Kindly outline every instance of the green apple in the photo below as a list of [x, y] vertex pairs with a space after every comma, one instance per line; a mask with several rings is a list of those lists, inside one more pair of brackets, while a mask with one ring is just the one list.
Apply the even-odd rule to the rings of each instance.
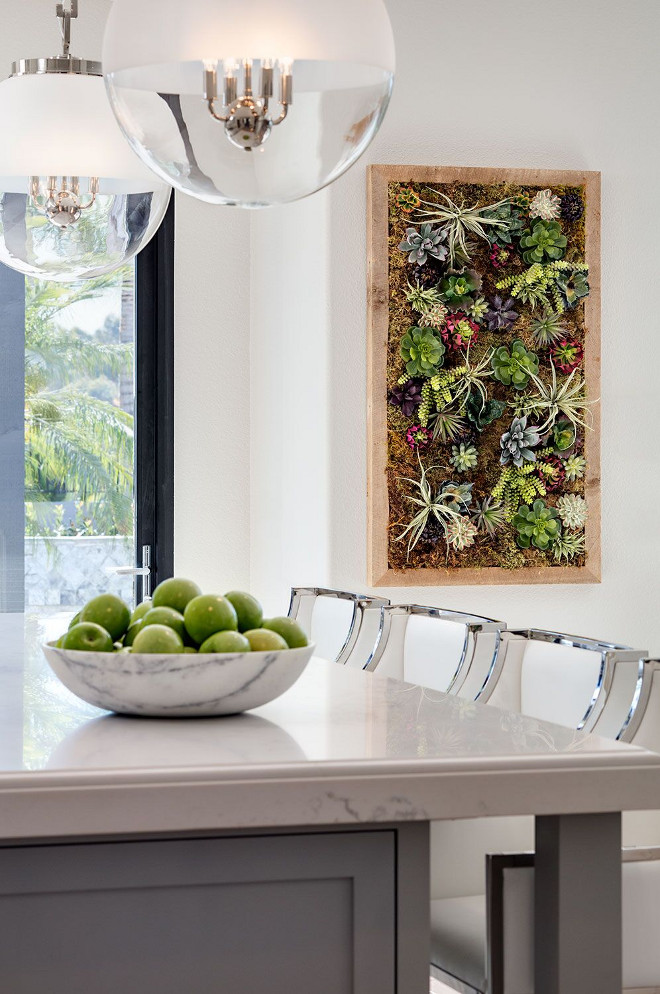
[[113, 640], [108, 631], [98, 624], [91, 622], [81, 622], [68, 631], [62, 638], [62, 647], [66, 650], [97, 652], [114, 652]]
[[133, 611], [131, 615], [131, 624], [135, 623], [143, 617], [147, 612], [153, 608], [153, 602], [151, 598], [145, 598]]
[[144, 619], [141, 618], [131, 624], [124, 638], [123, 643], [125, 647], [131, 647], [137, 634], [139, 633], [144, 626]]
[[113, 594], [104, 594], [91, 599], [83, 608], [80, 613], [80, 621], [94, 623], [101, 626], [111, 635], [113, 640], [119, 640], [126, 632], [130, 624], [131, 614], [127, 606], [120, 598]]
[[263, 621], [262, 627], [277, 633], [285, 640], [289, 648], [299, 648], [306, 647], [309, 643], [307, 636], [299, 624], [293, 619], [286, 617], [278, 617]]
[[80, 615], [81, 613], [79, 610], [74, 616], [71, 620], [68, 627], [69, 630], [75, 625], [79, 623], [80, 619]]
[[236, 612], [230, 601], [220, 595], [202, 595], [193, 598], [187, 605], [184, 612], [185, 629], [196, 643], [201, 644], [212, 635], [220, 631], [238, 629], [238, 621]]
[[286, 650], [288, 647], [287, 642], [276, 632], [261, 628], [244, 632], [245, 637], [248, 641], [253, 652], [263, 651]]
[[144, 615], [142, 621], [143, 627], [155, 624], [165, 625], [175, 630], [181, 639], [185, 642], [186, 633], [183, 615], [174, 609], [169, 607], [154, 607]]
[[192, 581], [186, 579], [173, 577], [165, 580], [156, 587], [153, 593], [153, 607], [169, 607], [183, 613], [188, 603], [194, 598], [200, 596], [202, 592], [198, 585]]
[[249, 593], [238, 591], [231, 591], [224, 596], [231, 602], [236, 612], [238, 620], [238, 629], [240, 633], [251, 629], [256, 629], [261, 626], [263, 618], [263, 610], [259, 602]]
[[191, 646], [185, 646], [183, 650], [184, 655], [185, 654], [197, 654], [197, 649]]
[[132, 653], [161, 654], [183, 654], [184, 648], [182, 640], [175, 630], [166, 625], [154, 624], [142, 628], [135, 638], [132, 647]]
[[243, 653], [251, 651], [251, 647], [247, 638], [238, 632], [234, 631], [223, 631], [216, 633], [208, 638], [201, 646], [199, 650], [200, 653]]

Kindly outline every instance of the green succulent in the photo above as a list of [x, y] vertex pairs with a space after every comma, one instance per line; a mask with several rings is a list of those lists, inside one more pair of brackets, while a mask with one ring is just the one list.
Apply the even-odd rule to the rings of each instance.
[[430, 223], [421, 223], [419, 231], [413, 227], [409, 227], [406, 231], [406, 238], [398, 245], [401, 251], [408, 253], [409, 262], [421, 266], [425, 265], [429, 257], [441, 262], [446, 259], [448, 252], [446, 243], [447, 237], [446, 232], [439, 229], [434, 229]]
[[573, 446], [575, 442], [577, 433], [575, 425], [565, 418], [559, 418], [555, 423], [552, 430], [553, 434], [554, 447], [560, 453], [565, 452]]
[[445, 502], [447, 507], [461, 514], [467, 511], [473, 499], [472, 491], [473, 487], [473, 483], [457, 483], [453, 481], [447, 481], [441, 485], [440, 492], [441, 499]]
[[559, 498], [557, 506], [558, 512], [564, 526], [565, 527], [572, 530], [579, 530], [583, 529], [587, 519], [588, 513], [588, 507], [586, 501], [582, 496], [575, 494], [566, 494]]
[[586, 469], [586, 459], [580, 455], [575, 454], [567, 457], [564, 461], [564, 467], [567, 481], [571, 482], [584, 477]]
[[543, 551], [547, 550], [555, 539], [561, 534], [561, 527], [558, 513], [555, 508], [547, 506], [543, 500], [537, 498], [531, 507], [525, 504], [521, 505], [513, 519], [513, 525], [517, 532], [516, 541], [521, 548], [528, 548], [532, 546]]
[[560, 315], [551, 310], [545, 310], [541, 317], [532, 319], [530, 325], [530, 331], [534, 339], [536, 345], [541, 348], [549, 346], [568, 334], [568, 329], [562, 323]]
[[560, 534], [553, 543], [552, 548], [554, 557], [556, 561], [560, 561], [565, 558], [568, 561], [579, 555], [585, 554], [585, 537], [584, 533], [574, 532], [569, 532], [564, 534]]
[[467, 472], [476, 467], [478, 462], [478, 453], [475, 446], [461, 442], [459, 445], [452, 445], [452, 454], [449, 461], [458, 472]]
[[579, 305], [580, 300], [589, 295], [590, 288], [586, 272], [578, 270], [572, 272], [568, 271], [559, 275], [557, 279], [557, 284], [560, 291], [564, 298], [567, 307], [570, 311]]
[[493, 376], [505, 386], [512, 386], [517, 390], [524, 390], [532, 375], [537, 375], [539, 370], [539, 359], [534, 353], [528, 351], [522, 341], [518, 339], [513, 342], [511, 350], [506, 346], [502, 346], [494, 351], [491, 361]]
[[536, 220], [531, 229], [526, 231], [521, 238], [520, 243], [523, 259], [527, 264], [542, 263], [546, 260], [558, 260], [562, 258], [567, 244], [567, 237], [562, 234], [559, 222], [553, 221]]
[[490, 245], [498, 244], [504, 246], [512, 245], [514, 239], [519, 237], [524, 229], [524, 221], [516, 205], [509, 202], [504, 202], [492, 210], [485, 212], [485, 217], [503, 223], [501, 227], [492, 228], [487, 232]]
[[458, 516], [450, 519], [447, 523], [445, 530], [445, 534], [448, 545], [450, 545], [459, 552], [473, 545], [478, 530], [476, 525], [468, 517], [462, 516]]
[[448, 314], [448, 310], [444, 304], [440, 302], [433, 305], [426, 310], [419, 314], [417, 321], [419, 327], [426, 328], [431, 328], [435, 330], [439, 330], [445, 326]]
[[433, 375], [443, 365], [446, 348], [442, 341], [428, 328], [423, 329], [413, 326], [406, 333], [401, 340], [400, 353], [406, 364], [406, 370], [409, 377]]
[[493, 398], [484, 400], [478, 392], [471, 393], [465, 405], [465, 414], [469, 421], [481, 432], [503, 414], [507, 405], [503, 402]]
[[528, 426], [526, 417], [513, 419], [510, 429], [502, 434], [500, 442], [501, 452], [500, 463], [505, 466], [511, 463], [517, 468], [522, 468], [525, 462], [535, 462], [537, 457], [532, 449], [540, 443], [540, 437], [537, 426]]
[[481, 281], [477, 274], [471, 271], [448, 277], [442, 280], [440, 284], [440, 291], [444, 299], [452, 310], [464, 310], [473, 303], [470, 295], [475, 291], [480, 289]]
[[519, 469], [510, 465], [503, 468], [499, 479], [492, 491], [491, 495], [494, 500], [503, 502], [506, 521], [512, 521], [521, 502], [530, 503], [534, 501], [537, 496], [546, 496], [547, 492], [545, 484], [537, 472], [536, 463], [527, 463]]
[[480, 322], [482, 321], [485, 315], [489, 310], [490, 306], [483, 296], [479, 296], [467, 305], [466, 310], [466, 314], [475, 321]]

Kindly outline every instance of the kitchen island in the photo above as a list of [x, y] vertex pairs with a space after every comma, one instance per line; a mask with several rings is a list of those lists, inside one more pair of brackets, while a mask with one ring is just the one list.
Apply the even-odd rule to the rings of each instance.
[[[22, 671], [8, 659], [0, 674], [0, 989], [9, 992], [164, 994], [283, 994], [308, 989], [320, 994], [423, 994], [428, 990], [429, 905], [428, 827], [431, 820], [519, 814], [537, 815], [538, 908], [544, 969], [536, 994], [620, 994], [620, 811], [657, 807], [660, 794], [660, 755], [314, 659], [297, 685], [276, 701], [249, 714], [222, 719], [154, 720], [109, 716], [74, 699], [40, 663]], [[578, 915], [582, 926], [577, 960], [574, 932]]]

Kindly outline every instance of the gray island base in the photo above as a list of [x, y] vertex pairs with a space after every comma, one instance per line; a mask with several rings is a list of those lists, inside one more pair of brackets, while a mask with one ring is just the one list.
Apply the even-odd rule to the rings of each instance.
[[[309, 990], [319, 994], [427, 994], [429, 967], [428, 823], [435, 819], [524, 814], [537, 815], [536, 994], [621, 994], [620, 810], [658, 806], [660, 756], [565, 729], [317, 661], [287, 695], [249, 715], [226, 719], [151, 721], [106, 716], [66, 697], [40, 674], [25, 674], [35, 693], [3, 696], [0, 713], [0, 988], [4, 994], [146, 994], [287, 994]], [[62, 721], [50, 721], [39, 755], [17, 749], [16, 734], [52, 711], [55, 697]], [[16, 713], [29, 700], [32, 714]]]

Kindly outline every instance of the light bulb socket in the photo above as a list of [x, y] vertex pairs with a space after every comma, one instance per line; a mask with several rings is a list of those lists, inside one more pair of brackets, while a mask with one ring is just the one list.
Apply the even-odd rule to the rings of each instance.
[[13, 63], [11, 77], [17, 77], [31, 75], [64, 74], [95, 76], [99, 77], [103, 75], [102, 65], [99, 61], [61, 55], [48, 58], [32, 59], [23, 59]]

